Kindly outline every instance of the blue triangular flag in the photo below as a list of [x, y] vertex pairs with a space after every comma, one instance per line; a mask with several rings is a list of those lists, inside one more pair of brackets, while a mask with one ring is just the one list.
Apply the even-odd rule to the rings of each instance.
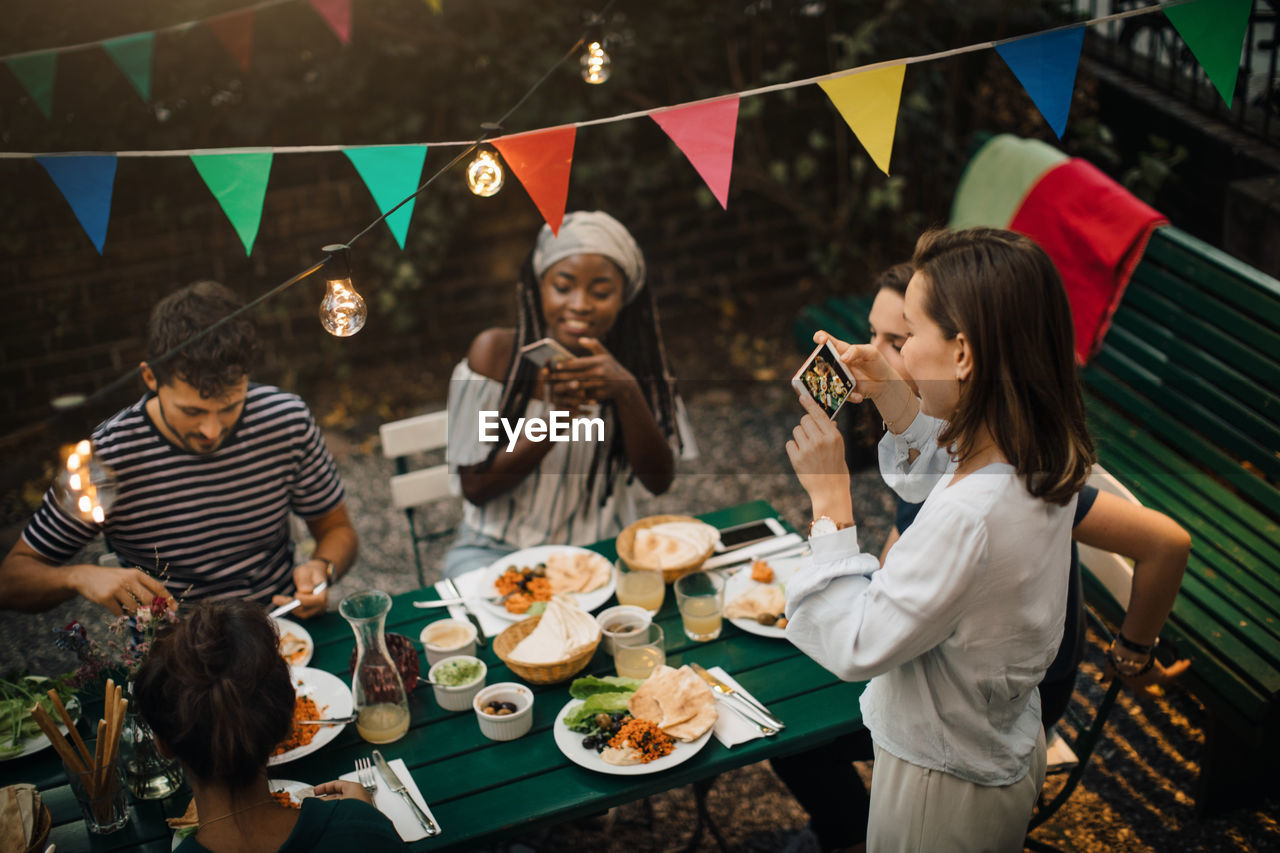
[[68, 202], [83, 228], [101, 255], [107, 231], [117, 159], [114, 155], [96, 155], [92, 156], [45, 156], [34, 158], [43, 166]]
[[[417, 189], [427, 149], [425, 144], [414, 145], [357, 147], [343, 150], [362, 178], [382, 213], [386, 212]], [[411, 200], [385, 220], [402, 250], [403, 248], [415, 201]]]
[[1084, 26], [1078, 26], [1067, 29], [1052, 31], [997, 45], [996, 50], [1011, 69], [1057, 136], [1061, 139], [1068, 118], [1084, 33]]
[[152, 57], [155, 37], [153, 32], [145, 32], [120, 37], [103, 42], [102, 46], [145, 101], [149, 100], [151, 88]]

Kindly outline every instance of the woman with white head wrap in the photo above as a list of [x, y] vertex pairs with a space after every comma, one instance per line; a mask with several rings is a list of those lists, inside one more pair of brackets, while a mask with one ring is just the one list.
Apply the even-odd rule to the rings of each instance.
[[[444, 572], [449, 577], [490, 563], [517, 549], [547, 544], [582, 545], [612, 536], [636, 518], [636, 493], [661, 494], [674, 478], [674, 455], [684, 447], [674, 380], [667, 367], [652, 294], [646, 286], [644, 257], [627, 228], [603, 211], [580, 211], [567, 214], [556, 236], [544, 225], [518, 280], [518, 328], [491, 328], [481, 333], [453, 374], [449, 402], [449, 456], [456, 491], [465, 498], [463, 521], [458, 538], [445, 559]], [[483, 411], [495, 412], [512, 424], [519, 418], [546, 418], [551, 410], [601, 418], [606, 426], [603, 441], [536, 442], [523, 435], [509, 452], [506, 442], [480, 442], [479, 419]], [[543, 369], [518, 354], [522, 346], [550, 337], [574, 357]]]

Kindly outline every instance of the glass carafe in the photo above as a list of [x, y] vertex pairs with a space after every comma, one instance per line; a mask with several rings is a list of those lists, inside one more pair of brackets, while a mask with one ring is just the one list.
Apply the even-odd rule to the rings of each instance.
[[385, 618], [391, 607], [391, 599], [387, 593], [377, 590], [351, 594], [340, 602], [339, 612], [350, 624], [357, 641], [357, 657], [352, 682], [357, 731], [364, 740], [376, 744], [386, 744], [400, 739], [408, 730], [410, 718], [407, 697], [399, 671], [388, 652], [385, 641]]

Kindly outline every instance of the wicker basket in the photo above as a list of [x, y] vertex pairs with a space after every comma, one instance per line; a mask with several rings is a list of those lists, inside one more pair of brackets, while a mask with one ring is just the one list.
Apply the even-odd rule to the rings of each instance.
[[591, 659], [600, 641], [599, 632], [592, 644], [583, 647], [572, 656], [562, 661], [540, 664], [530, 664], [510, 660], [509, 655], [520, 642], [533, 631], [542, 617], [538, 615], [513, 624], [501, 632], [493, 641], [493, 652], [517, 675], [530, 684], [552, 684], [566, 681], [584, 669]]
[[[638, 520], [625, 528], [618, 536], [616, 542], [616, 549], [619, 557], [629, 566], [641, 569], [658, 569], [657, 565], [648, 565], [642, 560], [634, 559], [634, 542], [637, 531], [668, 522], [685, 522], [700, 523], [699, 519], [684, 515], [655, 515]], [[678, 564], [661, 566], [666, 584], [670, 584], [680, 577], [695, 571], [714, 553], [714, 544], [698, 557]]]

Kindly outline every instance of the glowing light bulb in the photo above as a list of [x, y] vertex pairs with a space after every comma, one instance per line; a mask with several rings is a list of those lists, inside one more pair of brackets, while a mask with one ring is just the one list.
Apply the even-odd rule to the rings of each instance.
[[95, 522], [100, 524], [104, 522], [105, 518], [105, 512], [100, 504], [92, 508], [91, 513], [92, 517]]
[[92, 516], [93, 500], [87, 495], [80, 495], [78, 502], [78, 508], [81, 513]]
[[581, 57], [582, 76], [585, 82], [595, 85], [602, 84], [608, 80], [611, 72], [611, 59], [603, 47], [602, 41], [598, 39], [593, 39], [588, 44]]
[[67, 471], [77, 471], [81, 466], [80, 455], [73, 451], [67, 458], [66, 465]]
[[348, 247], [341, 244], [325, 246], [323, 250], [331, 255], [325, 295], [320, 305], [319, 314], [323, 328], [333, 336], [346, 337], [354, 335], [364, 327], [368, 313], [365, 301], [352, 284], [348, 255]]
[[94, 456], [89, 441], [81, 441], [77, 445], [63, 448], [64, 462], [53, 485], [54, 496], [57, 504], [67, 515], [85, 521], [103, 522], [116, 497], [117, 489], [114, 471]]
[[69, 488], [75, 491], [80, 491], [82, 488], [82, 481], [80, 475], [77, 473], [71, 473], [69, 476]]
[[468, 185], [472, 193], [481, 197], [492, 197], [500, 191], [504, 183], [504, 172], [500, 158], [490, 148], [482, 147], [468, 166], [466, 173]]
[[92, 454], [91, 443], [87, 440], [82, 440], [76, 444], [75, 452], [82, 457], [88, 457]]

